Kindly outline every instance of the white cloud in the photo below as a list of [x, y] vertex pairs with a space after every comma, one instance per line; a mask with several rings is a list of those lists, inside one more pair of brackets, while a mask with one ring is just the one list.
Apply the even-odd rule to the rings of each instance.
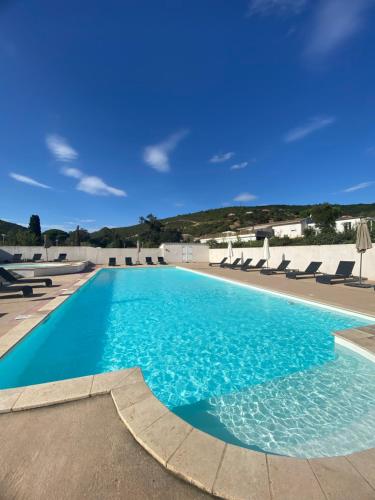
[[83, 172], [78, 169], [70, 167], [65, 167], [61, 170], [64, 175], [78, 179], [82, 178], [84, 176]]
[[217, 154], [210, 158], [209, 162], [212, 163], [221, 163], [226, 161], [232, 158], [235, 154], [234, 152], [226, 152], [228, 153]]
[[127, 195], [125, 191], [108, 185], [100, 178], [95, 176], [83, 176], [80, 180], [76, 188], [77, 190], [85, 192], [89, 194], [96, 195], [110, 195], [123, 197]]
[[230, 167], [230, 170], [237, 170], [246, 168], [248, 166], [248, 162], [246, 161], [244, 162], [240, 162], [242, 163], [235, 164]]
[[242, 193], [233, 198], [234, 201], [239, 202], [243, 202], [254, 201], [258, 197], [254, 195], [247, 192], [243, 192], [245, 193]]
[[80, 170], [75, 168], [64, 168], [60, 171], [65, 175], [76, 179], [80, 179], [76, 187], [77, 190], [85, 192], [92, 195], [99, 195], [104, 196], [111, 195], [121, 197], [127, 196], [127, 194], [124, 190], [120, 189], [110, 186], [104, 182], [101, 178], [94, 176], [89, 176], [85, 174]]
[[145, 147], [143, 154], [143, 158], [146, 163], [152, 168], [160, 172], [164, 173], [170, 171], [170, 164], [169, 155], [177, 146], [180, 141], [188, 134], [188, 130], [181, 130], [171, 135], [165, 140], [158, 144], [152, 145]]
[[48, 189], [51, 189], [51, 187], [45, 184], [39, 182], [34, 179], [27, 176], [26, 176], [11, 172], [9, 175], [10, 177], [19, 182], [21, 182], [32, 186], [37, 187]]
[[370, 187], [371, 186], [374, 184], [374, 181], [370, 181], [366, 182], [363, 182], [345, 189], [345, 190], [342, 191], [348, 193], [352, 192]]
[[67, 143], [66, 139], [58, 135], [54, 134], [51, 134], [46, 136], [46, 142], [47, 146], [56, 159], [63, 162], [70, 162], [78, 158], [78, 152], [74, 149]]
[[323, 57], [331, 53], [359, 31], [363, 27], [367, 10], [374, 4], [373, 0], [320, 0], [315, 16], [306, 50], [306, 55], [310, 57]]
[[288, 131], [284, 137], [284, 142], [288, 143], [293, 142], [300, 140], [318, 130], [327, 127], [335, 122], [335, 117], [317, 117], [313, 118], [305, 124], [295, 128]]
[[299, 14], [304, 8], [307, 4], [309, 0], [251, 0], [249, 4], [248, 13], [249, 16], [256, 15], [289, 14]]

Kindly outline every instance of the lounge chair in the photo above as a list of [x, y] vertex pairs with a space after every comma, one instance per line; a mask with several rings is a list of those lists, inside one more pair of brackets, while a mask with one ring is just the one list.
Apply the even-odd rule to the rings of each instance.
[[40, 253], [35, 253], [32, 258], [32, 262], [40, 261], [42, 257], [42, 254]]
[[109, 257], [108, 264], [108, 266], [114, 266], [118, 265], [116, 263], [116, 258], [114, 257]]
[[25, 297], [32, 296], [33, 294], [33, 290], [31, 286], [21, 286], [7, 285], [4, 279], [0, 277], [0, 293], [8, 293], [10, 294], [18, 292], [22, 292], [23, 296]]
[[248, 265], [245, 267], [241, 268], [242, 271], [250, 271], [261, 270], [266, 262], [266, 259], [261, 259], [254, 265]]
[[159, 257], [158, 258], [158, 264], [161, 265], [167, 265], [167, 262], [163, 259], [165, 258], [161, 256]]
[[214, 263], [209, 263], [209, 266], [213, 267], [215, 266], [224, 267], [226, 262], [228, 258], [229, 257], [225, 257], [220, 261], [222, 262]]
[[287, 268], [290, 263], [290, 260], [282, 260], [278, 267], [276, 268], [270, 268], [262, 269], [261, 268], [260, 273], [266, 275], [279, 274], [283, 274], [288, 272]]
[[132, 257], [125, 257], [125, 265], [128, 266], [133, 266], [133, 264]]
[[67, 254], [65, 253], [60, 253], [57, 259], [54, 259], [54, 262], [61, 262], [66, 260]]
[[348, 281], [358, 281], [358, 278], [353, 277], [352, 273], [355, 263], [354, 261], [340, 261], [335, 274], [324, 274], [316, 277], [316, 282], [318, 283], [327, 284], [331, 285], [341, 283]]
[[22, 254], [21, 253], [17, 253], [13, 255], [13, 257], [12, 262], [14, 263], [21, 262], [22, 258]]
[[286, 278], [292, 279], [296, 279], [311, 278], [315, 277], [322, 263], [322, 262], [313, 261], [306, 267], [305, 271], [288, 271], [286, 274]]
[[145, 257], [145, 261], [147, 265], [154, 265], [154, 262], [152, 261], [152, 257]]
[[242, 270], [248, 266], [252, 260], [252, 258], [247, 258], [242, 264], [238, 264], [232, 269], [237, 269]]
[[234, 263], [226, 264], [224, 267], [228, 268], [233, 269], [238, 265], [241, 259], [242, 258], [237, 258], [232, 262]]
[[0, 266], [0, 277], [4, 279], [7, 282], [11, 284], [44, 283], [46, 287], [51, 287], [52, 285], [52, 280], [49, 278], [24, 278], [19, 275], [16, 273], [8, 271]]

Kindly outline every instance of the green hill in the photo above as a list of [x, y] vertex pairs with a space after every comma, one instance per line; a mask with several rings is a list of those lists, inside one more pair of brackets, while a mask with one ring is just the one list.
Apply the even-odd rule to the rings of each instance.
[[[172, 237], [179, 233], [191, 235], [192, 239], [256, 224], [280, 221], [310, 216], [313, 205], [267, 205], [265, 206], [236, 206], [214, 209], [179, 215], [159, 220], [163, 228], [164, 241], [177, 241]], [[132, 226], [112, 228], [105, 227], [97, 231], [90, 233], [82, 229], [80, 237], [82, 244], [88, 244], [94, 246], [117, 246], [120, 239], [125, 246], [134, 246], [138, 235], [144, 233], [145, 225], [137, 224]], [[370, 204], [336, 205], [339, 215], [375, 217], [375, 203]], [[10, 244], [14, 234], [18, 233], [17, 241], [18, 245], [25, 240], [24, 244], [28, 244], [25, 239], [26, 228], [16, 224], [0, 220], [0, 233], [8, 236], [7, 240]], [[53, 243], [57, 236], [61, 245], [65, 242], [70, 245], [74, 240], [73, 233], [68, 234], [58, 230], [52, 229], [46, 232]], [[152, 240], [148, 243], [152, 246]], [[143, 237], [143, 241], [148, 239]]]
[[[192, 235], [194, 238], [247, 226], [254, 224], [265, 223], [272, 221], [278, 221], [309, 216], [313, 205], [267, 205], [265, 206], [237, 206], [214, 209], [175, 216], [159, 220], [169, 229], [179, 229], [182, 233]], [[339, 210], [339, 214], [344, 215], [375, 217], [375, 203], [371, 204], [341, 205], [335, 205]], [[142, 229], [141, 224], [131, 226], [114, 228], [110, 230], [107, 227], [90, 234], [91, 237], [100, 239], [111, 231], [116, 232], [122, 239], [134, 238]]]
[[13, 223], [5, 221], [0, 219], [0, 234], [4, 234], [8, 235], [10, 232], [21, 231], [28, 231], [26, 230], [28, 229], [23, 226]]

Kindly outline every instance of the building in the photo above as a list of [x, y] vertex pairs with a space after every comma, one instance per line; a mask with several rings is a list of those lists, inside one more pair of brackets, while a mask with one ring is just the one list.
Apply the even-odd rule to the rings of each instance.
[[273, 232], [270, 225], [261, 224], [244, 228], [240, 228], [236, 231], [227, 231], [217, 234], [207, 235], [200, 238], [200, 243], [206, 243], [209, 241], [214, 240], [218, 243], [228, 243], [230, 240], [232, 243], [240, 241], [246, 242], [249, 241], [255, 241], [264, 239], [266, 236], [271, 237], [273, 236]]
[[336, 231], [340, 233], [350, 230], [352, 230], [356, 229], [361, 220], [366, 220], [368, 223], [369, 221], [372, 226], [373, 220], [373, 218], [367, 217], [356, 217], [346, 215], [339, 217], [336, 221]]
[[208, 242], [209, 241], [214, 240], [218, 243], [228, 243], [229, 241], [234, 242], [238, 241], [238, 233], [235, 231], [225, 231], [223, 232], [210, 235], [206, 235], [199, 238], [200, 243], [204, 244]]
[[285, 221], [274, 222], [272, 225], [272, 228], [274, 232], [274, 236], [280, 238], [288, 237], [292, 239], [304, 236], [304, 231], [308, 228], [313, 226], [312, 220], [309, 218], [299, 218], [301, 219], [296, 219]]
[[[238, 229], [235, 231], [227, 231], [217, 234], [207, 235], [199, 239], [201, 243], [206, 243], [212, 239], [219, 243], [238, 242], [257, 241], [262, 240], [266, 237], [290, 238], [291, 239], [304, 237], [305, 230], [309, 228], [319, 231], [311, 218], [301, 218], [285, 221], [270, 222], [267, 224], [260, 224]], [[342, 216], [336, 220], [336, 231], [339, 232], [356, 228], [361, 220], [368, 220], [372, 225], [374, 218], [364, 218], [349, 216]]]

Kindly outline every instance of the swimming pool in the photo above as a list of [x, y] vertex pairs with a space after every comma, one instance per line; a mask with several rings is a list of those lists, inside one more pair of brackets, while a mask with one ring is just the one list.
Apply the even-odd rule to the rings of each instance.
[[359, 355], [334, 344], [333, 331], [368, 324], [371, 320], [358, 316], [344, 314], [174, 268], [102, 270], [0, 361], [0, 388], [7, 388], [140, 366], [146, 381], [157, 397], [173, 411], [194, 425], [229, 442], [273, 453], [306, 457], [342, 454], [375, 446], [373, 427], [375, 412], [375, 364]]

